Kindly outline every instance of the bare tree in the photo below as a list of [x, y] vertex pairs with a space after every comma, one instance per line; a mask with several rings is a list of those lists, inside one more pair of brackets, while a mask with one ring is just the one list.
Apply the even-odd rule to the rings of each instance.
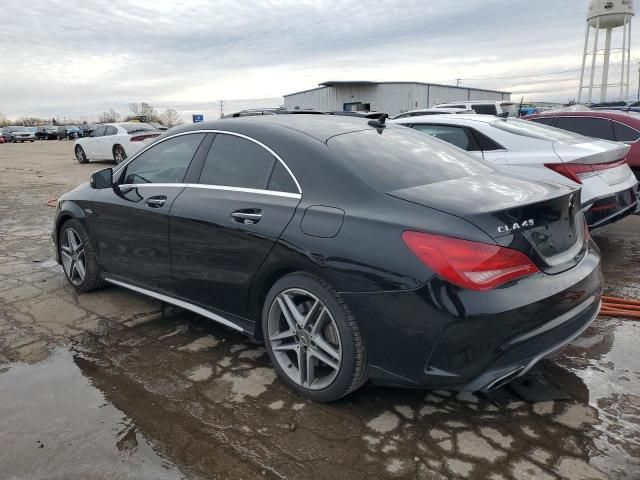
[[4, 114], [0, 112], [0, 127], [3, 127], [8, 125], [7, 118]]
[[120, 114], [113, 109], [110, 109], [110, 110], [103, 112], [99, 120], [99, 123], [113, 123], [119, 121], [120, 118]]
[[136, 117], [145, 116], [147, 121], [152, 121], [157, 122], [159, 119], [157, 112], [153, 106], [144, 102], [138, 103], [130, 103], [129, 107], [135, 118]]
[[175, 109], [171, 108], [166, 108], [164, 112], [160, 116], [160, 123], [167, 127], [171, 127], [183, 124], [184, 123]]

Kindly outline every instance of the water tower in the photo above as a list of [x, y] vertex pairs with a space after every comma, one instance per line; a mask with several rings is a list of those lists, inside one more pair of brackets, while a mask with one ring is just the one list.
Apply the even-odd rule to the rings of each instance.
[[[599, 65], [597, 60], [598, 56], [603, 56], [601, 64], [600, 102], [606, 102], [608, 87], [619, 87], [619, 94], [616, 90], [616, 98], [624, 100], [628, 99], [630, 62], [631, 20], [634, 15], [633, 0], [591, 0], [588, 9], [584, 48], [578, 97], [578, 104], [582, 101], [584, 89], [588, 89], [586, 102], [591, 104], [594, 87], [595, 72]], [[614, 58], [619, 56], [622, 65], [619, 82], [609, 83], [609, 67], [612, 53]], [[613, 30], [623, 26], [621, 48], [611, 48]], [[585, 67], [588, 57], [590, 57], [591, 67], [589, 78], [585, 86]], [[598, 49], [599, 34], [600, 30], [605, 30], [604, 49]], [[592, 50], [588, 51], [591, 28], [595, 29], [595, 37]]]

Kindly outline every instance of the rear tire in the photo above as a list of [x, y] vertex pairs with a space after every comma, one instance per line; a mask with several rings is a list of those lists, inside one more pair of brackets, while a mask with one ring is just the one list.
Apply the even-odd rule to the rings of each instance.
[[95, 252], [84, 227], [77, 219], [70, 219], [65, 222], [60, 230], [58, 241], [58, 248], [64, 271], [68, 281], [78, 292], [88, 292], [100, 288], [104, 286], [104, 282], [101, 277], [101, 272]]
[[281, 380], [297, 393], [314, 401], [323, 402], [335, 401], [359, 388], [366, 381], [367, 369], [366, 349], [358, 325], [347, 306], [334, 289], [321, 279], [308, 273], [296, 272], [283, 277], [274, 284], [266, 296], [262, 314], [262, 326], [267, 352]]
[[75, 154], [76, 158], [79, 163], [84, 164], [88, 163], [88, 159], [83, 149], [79, 144], [75, 148]]
[[116, 164], [119, 164], [126, 160], [127, 156], [122, 146], [118, 145], [115, 145], [113, 149], [113, 157]]

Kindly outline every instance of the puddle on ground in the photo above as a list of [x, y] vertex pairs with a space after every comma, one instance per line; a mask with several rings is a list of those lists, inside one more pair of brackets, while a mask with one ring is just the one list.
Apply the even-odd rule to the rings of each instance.
[[46, 360], [33, 364], [17, 363], [0, 367], [0, 465], [2, 478], [29, 479], [51, 478], [70, 479], [108, 478], [113, 479], [167, 479], [186, 478], [174, 464], [157, 453], [151, 443], [123, 413], [107, 401], [103, 393], [92, 385], [77, 366], [73, 355], [65, 349], [55, 349]]

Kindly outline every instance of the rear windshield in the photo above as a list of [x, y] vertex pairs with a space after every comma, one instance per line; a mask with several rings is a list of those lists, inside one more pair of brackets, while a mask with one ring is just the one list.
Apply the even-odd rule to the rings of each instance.
[[591, 141], [590, 139], [578, 134], [539, 123], [526, 120], [521, 120], [513, 118], [499, 119], [491, 123], [490, 125], [501, 130], [517, 135], [555, 142], [570, 144], [574, 144], [583, 143]]
[[120, 126], [125, 129], [128, 133], [132, 133], [144, 131], [156, 131], [157, 129], [151, 125], [150, 125], [146, 123], [134, 123], [130, 124], [121, 124]]
[[386, 127], [380, 134], [377, 129], [364, 130], [332, 137], [328, 142], [329, 148], [358, 176], [378, 190], [388, 192], [416, 186], [434, 183], [491, 172], [493, 168], [482, 161], [460, 149], [412, 129], [404, 127]]

